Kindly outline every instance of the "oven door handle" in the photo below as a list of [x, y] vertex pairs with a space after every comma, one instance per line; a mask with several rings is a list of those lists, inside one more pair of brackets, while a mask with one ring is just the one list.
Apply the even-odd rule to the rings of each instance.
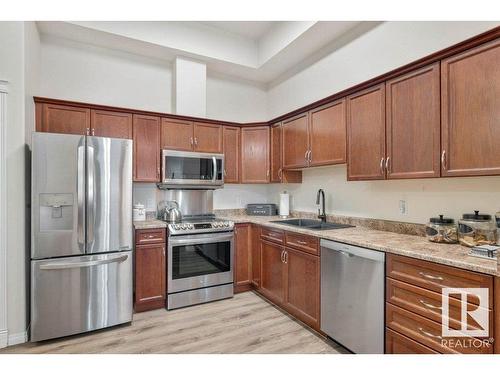
[[173, 236], [169, 237], [168, 241], [169, 245], [173, 246], [182, 245], [210, 243], [219, 242], [227, 240], [234, 240], [234, 233], [229, 234], [225, 233], [223, 234], [198, 235], [188, 236]]

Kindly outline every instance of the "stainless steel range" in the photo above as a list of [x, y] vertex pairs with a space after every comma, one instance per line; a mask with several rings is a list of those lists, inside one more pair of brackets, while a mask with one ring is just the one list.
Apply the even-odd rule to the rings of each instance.
[[[178, 202], [182, 213], [182, 221], [168, 224], [167, 261], [167, 310], [232, 297], [233, 293], [234, 226], [234, 222], [216, 219], [212, 209], [212, 191], [190, 190], [172, 190], [167, 193], [170, 199]], [[199, 205], [193, 205], [193, 202], [203, 202], [205, 209], [200, 209]], [[200, 199], [204, 195], [206, 199]]]

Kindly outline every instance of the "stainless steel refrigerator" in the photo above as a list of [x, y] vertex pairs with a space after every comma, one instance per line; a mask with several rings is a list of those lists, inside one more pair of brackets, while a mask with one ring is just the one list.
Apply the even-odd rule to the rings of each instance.
[[132, 140], [47, 133], [33, 133], [32, 149], [31, 308], [31, 342], [66, 336], [107, 327], [131, 321], [133, 288], [132, 277], [132, 252], [133, 246], [132, 223]]

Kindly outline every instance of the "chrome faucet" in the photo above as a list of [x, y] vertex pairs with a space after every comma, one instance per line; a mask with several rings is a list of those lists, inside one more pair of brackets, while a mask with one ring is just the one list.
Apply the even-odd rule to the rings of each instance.
[[320, 203], [320, 198], [322, 202], [321, 208], [318, 208], [318, 219], [321, 219], [322, 222], [326, 222], [325, 203], [325, 195], [323, 189], [319, 189], [317, 193], [316, 203], [319, 207]]

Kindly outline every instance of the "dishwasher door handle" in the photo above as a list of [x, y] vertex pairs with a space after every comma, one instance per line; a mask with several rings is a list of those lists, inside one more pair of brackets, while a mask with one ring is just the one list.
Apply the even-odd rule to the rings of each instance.
[[329, 251], [333, 251], [342, 254], [342, 255], [350, 258], [355, 257], [372, 260], [376, 262], [385, 262], [385, 253], [378, 251], [350, 245], [338, 242], [327, 240], [321, 239], [320, 244], [321, 248], [323, 248]]

